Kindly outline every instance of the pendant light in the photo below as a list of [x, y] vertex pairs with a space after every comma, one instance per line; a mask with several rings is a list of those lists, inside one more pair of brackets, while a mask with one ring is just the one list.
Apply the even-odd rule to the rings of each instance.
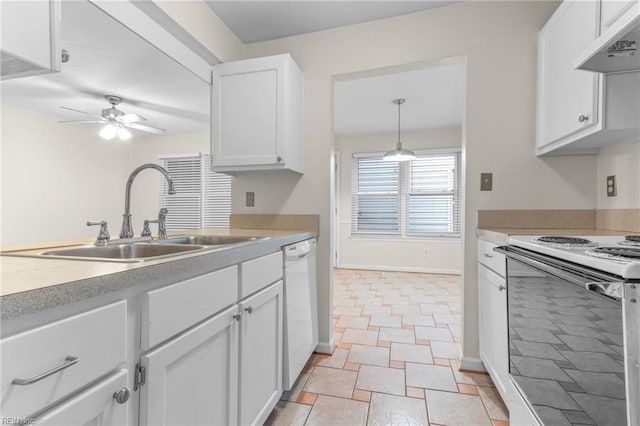
[[394, 104], [398, 105], [398, 140], [396, 145], [396, 149], [385, 153], [383, 159], [385, 161], [407, 161], [415, 159], [415, 154], [411, 151], [403, 149], [401, 144], [400, 135], [400, 109], [401, 105], [405, 102], [405, 99], [400, 98], [393, 100]]

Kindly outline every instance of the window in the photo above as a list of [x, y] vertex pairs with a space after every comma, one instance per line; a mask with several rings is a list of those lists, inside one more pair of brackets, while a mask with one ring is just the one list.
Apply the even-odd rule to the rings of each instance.
[[391, 162], [383, 161], [382, 154], [354, 154], [352, 184], [352, 235], [386, 235], [403, 237], [446, 236], [456, 237], [460, 235], [461, 196], [459, 187], [460, 175], [459, 169], [460, 151], [444, 150], [416, 152], [416, 159], [408, 162]]
[[231, 208], [231, 177], [223, 174], [212, 172], [210, 154], [193, 154], [189, 155], [163, 156], [159, 158], [161, 165], [167, 169], [173, 180], [176, 194], [172, 195], [167, 194], [167, 183], [163, 177], [160, 197], [160, 206], [168, 209], [169, 213], [166, 218], [167, 230], [193, 229], [213, 227], [228, 227]]

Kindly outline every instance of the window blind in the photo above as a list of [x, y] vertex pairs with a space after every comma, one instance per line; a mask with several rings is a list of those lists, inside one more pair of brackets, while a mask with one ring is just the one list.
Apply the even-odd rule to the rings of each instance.
[[459, 236], [461, 224], [461, 206], [459, 158], [460, 152], [440, 151], [431, 153], [427, 151], [417, 152], [417, 158], [409, 162], [391, 162], [383, 161], [382, 154], [354, 154], [352, 173], [352, 234], [396, 235], [401, 237], [432, 236], [438, 235]]
[[194, 229], [209, 227], [228, 227], [231, 208], [231, 177], [211, 171], [210, 154], [191, 154], [191, 155], [163, 156], [159, 158], [161, 165], [166, 168], [173, 180], [176, 194], [171, 195], [167, 194], [168, 186], [165, 179], [161, 178], [160, 206], [169, 210], [166, 220], [167, 230]]

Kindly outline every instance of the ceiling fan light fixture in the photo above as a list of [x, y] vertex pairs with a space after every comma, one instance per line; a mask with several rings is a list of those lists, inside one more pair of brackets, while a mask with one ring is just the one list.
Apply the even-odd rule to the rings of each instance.
[[109, 122], [100, 130], [99, 134], [102, 138], [107, 140], [111, 140], [116, 136], [118, 132], [118, 128], [110, 122]]
[[400, 139], [400, 109], [401, 105], [405, 102], [405, 99], [399, 98], [392, 100], [394, 104], [398, 105], [398, 140], [396, 144], [396, 149], [385, 153], [383, 159], [385, 161], [409, 161], [416, 158], [415, 153], [409, 150], [403, 149]]
[[130, 131], [126, 128], [123, 126], [119, 126], [117, 130], [117, 134], [120, 140], [125, 141], [131, 139], [132, 135]]

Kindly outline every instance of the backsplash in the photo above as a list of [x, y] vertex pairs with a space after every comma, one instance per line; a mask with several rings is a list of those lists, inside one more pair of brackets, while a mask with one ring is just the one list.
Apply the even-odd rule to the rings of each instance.
[[301, 214], [232, 214], [230, 216], [230, 228], [243, 229], [258, 229], [281, 230], [288, 230], [312, 232], [319, 235], [319, 215]]

